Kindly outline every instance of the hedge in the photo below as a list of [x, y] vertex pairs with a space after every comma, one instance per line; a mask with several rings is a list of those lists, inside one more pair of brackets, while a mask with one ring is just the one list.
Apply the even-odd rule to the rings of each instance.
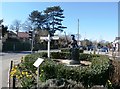
[[30, 43], [26, 42], [7, 42], [3, 43], [3, 51], [28, 51], [32, 48], [31, 47]]
[[70, 57], [70, 53], [66, 52], [51, 52], [51, 58], [56, 59], [69, 59]]
[[67, 80], [71, 79], [78, 82], [82, 82], [82, 83], [86, 88], [88, 85], [92, 87], [94, 85], [105, 85], [107, 81], [109, 76], [108, 77], [109, 73], [108, 75], [109, 64], [109, 60], [107, 58], [101, 59], [101, 58], [99, 59], [94, 59], [96, 60], [92, 61], [92, 65], [89, 67], [84, 67], [86, 68], [80, 67], [70, 67], [60, 64], [58, 64], [50, 60], [46, 60], [45, 63], [42, 64], [40, 68], [42, 70], [44, 70], [44, 72], [41, 72], [43, 73], [41, 74], [45, 76], [41, 76], [41, 79], [44, 79], [41, 81], [47, 81], [45, 80], [57, 78], [58, 79], [63, 78]]
[[102, 56], [103, 57], [105, 55], [93, 54], [81, 53], [79, 55], [79, 60], [92, 61], [92, 59], [96, 57], [97, 58]]
[[[70, 52], [71, 49], [69, 48], [63, 48], [62, 47], [61, 52]], [[84, 51], [85, 50], [79, 49], [79, 53], [83, 53]]]

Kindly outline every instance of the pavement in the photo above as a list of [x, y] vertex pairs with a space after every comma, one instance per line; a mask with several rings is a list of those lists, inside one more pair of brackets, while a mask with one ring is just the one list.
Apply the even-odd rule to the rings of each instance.
[[[0, 84], [0, 89], [3, 87], [8, 87], [8, 73], [10, 65], [11, 60], [14, 60], [12, 61], [16, 62], [20, 61], [21, 57], [31, 53], [31, 51], [23, 51], [21, 52], [15, 52], [17, 53], [9, 52], [5, 52], [7, 53], [0, 52], [0, 81], [1, 79]], [[58, 52], [61, 50], [52, 50], [49, 52]], [[47, 50], [39, 50], [41, 51], [37, 51], [40, 52], [47, 52]]]
[[1, 64], [0, 71], [0, 80], [1, 78], [0, 85], [0, 89], [3, 87], [8, 87], [8, 72], [10, 65], [11, 60], [16, 61], [20, 61], [21, 57], [26, 55], [30, 53], [25, 52], [27, 53], [21, 52], [19, 53], [0, 53], [0, 66]]
[[[100, 52], [96, 51], [95, 53], [97, 54], [106, 55], [110, 58], [112, 59], [114, 55], [115, 59], [120, 60], [120, 52]], [[90, 53], [94, 54], [94, 52], [92, 51], [84, 51], [84, 53], [86, 53], [90, 54]]]

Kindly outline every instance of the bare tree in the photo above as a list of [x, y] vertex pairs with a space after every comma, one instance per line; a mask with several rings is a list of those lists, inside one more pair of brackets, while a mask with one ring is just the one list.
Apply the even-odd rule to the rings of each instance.
[[32, 23], [30, 21], [26, 21], [22, 24], [22, 28], [24, 31], [28, 31], [33, 30]]
[[17, 36], [18, 34], [18, 33], [21, 27], [21, 21], [19, 20], [15, 20], [11, 26], [10, 27], [11, 29], [17, 32]]

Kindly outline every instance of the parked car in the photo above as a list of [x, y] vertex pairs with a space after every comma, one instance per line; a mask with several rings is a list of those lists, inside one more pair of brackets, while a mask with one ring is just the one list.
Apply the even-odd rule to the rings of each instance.
[[87, 50], [90, 51], [88, 50], [93, 50], [97, 48], [94, 46], [87, 46]]
[[102, 47], [101, 49], [100, 47], [100, 52], [108, 52], [108, 47]]
[[79, 49], [86, 50], [86, 47], [84, 46], [79, 46]]

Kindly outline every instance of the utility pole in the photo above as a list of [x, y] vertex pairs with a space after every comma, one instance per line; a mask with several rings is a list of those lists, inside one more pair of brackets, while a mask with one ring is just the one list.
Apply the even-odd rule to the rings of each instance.
[[79, 34], [79, 18], [78, 21], [78, 45], [80, 45]]

